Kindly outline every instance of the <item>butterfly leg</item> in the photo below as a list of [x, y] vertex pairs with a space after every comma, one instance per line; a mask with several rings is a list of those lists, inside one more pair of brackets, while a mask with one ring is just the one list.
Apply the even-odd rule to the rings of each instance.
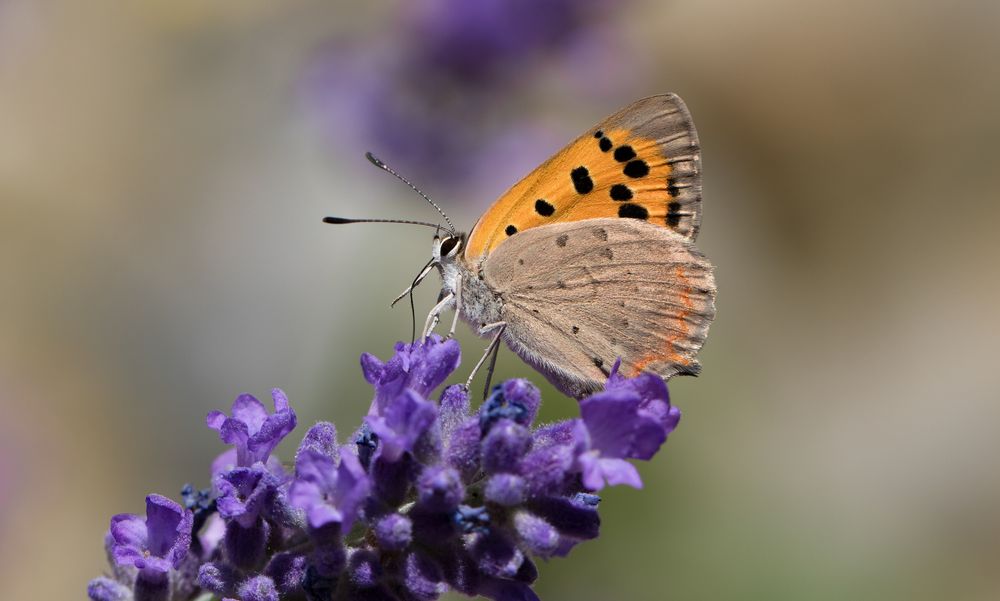
[[491, 386], [492, 379], [494, 372], [499, 352], [499, 344], [493, 345], [493, 350], [488, 369], [484, 386], [483, 395], [484, 402], [488, 398]]
[[454, 314], [451, 326], [447, 336], [447, 339], [454, 337], [462, 307], [462, 279], [460, 274], [456, 277], [457, 283], [455, 287], [455, 301]]
[[446, 293], [431, 310], [427, 317], [422, 337], [424, 338], [428, 337], [436, 326], [440, 319], [440, 314], [455, 298], [455, 293]]
[[[469, 376], [465, 385], [466, 390], [468, 390], [474, 378], [478, 371], [483, 365], [492, 353], [499, 348], [500, 341], [507, 324], [506, 322], [495, 322], [497, 323], [488, 324], [479, 329], [481, 334], [488, 332], [494, 329], [499, 329], [487, 347], [483, 355], [473, 369]], [[492, 372], [492, 363], [491, 365], [491, 374]]]

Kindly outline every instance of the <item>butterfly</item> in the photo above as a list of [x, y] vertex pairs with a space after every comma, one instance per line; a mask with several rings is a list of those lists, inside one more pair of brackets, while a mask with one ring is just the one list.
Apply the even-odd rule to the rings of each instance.
[[[696, 359], [715, 314], [716, 289], [711, 262], [694, 246], [701, 219], [701, 190], [700, 147], [692, 119], [683, 101], [673, 93], [644, 98], [609, 116], [548, 159], [494, 202], [467, 234], [458, 232], [436, 204], [450, 229], [434, 236], [431, 259], [403, 295], [409, 293], [434, 268], [443, 279], [438, 301], [428, 315], [423, 334], [430, 335], [445, 310], [455, 310], [449, 335], [453, 334], [460, 316], [482, 336], [492, 340], [469, 378], [469, 383], [492, 353], [491, 371], [501, 341], [561, 391], [578, 399], [602, 388], [615, 364], [628, 377], [648, 370], [666, 378], [680, 374], [696, 375], [701, 369]], [[326, 218], [327, 222], [385, 221]], [[375, 164], [398, 176], [381, 162], [369, 155]]]

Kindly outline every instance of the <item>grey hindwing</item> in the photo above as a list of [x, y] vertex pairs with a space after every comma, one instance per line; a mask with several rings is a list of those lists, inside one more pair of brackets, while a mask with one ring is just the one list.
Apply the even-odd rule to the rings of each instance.
[[695, 356], [702, 345], [714, 315], [715, 286], [711, 264], [687, 238], [671, 230], [634, 219], [611, 218], [552, 224], [520, 232], [501, 243], [481, 265], [484, 281], [502, 301], [502, 318], [508, 325], [503, 337], [511, 348], [567, 395], [579, 397], [602, 388], [615, 359], [622, 358], [621, 373], [630, 376], [647, 369], [667, 378], [678, 373], [697, 373], [699, 368]]

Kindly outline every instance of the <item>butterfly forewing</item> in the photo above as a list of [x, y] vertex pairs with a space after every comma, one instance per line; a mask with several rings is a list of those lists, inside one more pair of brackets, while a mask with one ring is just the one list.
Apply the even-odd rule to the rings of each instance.
[[556, 223], [598, 218], [635, 219], [669, 229], [692, 241], [697, 236], [700, 219], [701, 185], [699, 144], [692, 120], [682, 100], [677, 95], [665, 94], [640, 100], [604, 120], [540, 166], [497, 200], [478, 222], [470, 235], [465, 255], [471, 261], [491, 253], [504, 241], [530, 229]]
[[666, 377], [679, 373], [698, 373], [695, 355], [701, 347], [714, 314], [715, 285], [711, 265], [686, 237], [671, 229], [632, 219], [602, 218], [537, 227], [520, 233], [500, 243], [483, 264], [483, 278], [503, 301], [503, 317], [508, 325], [504, 338], [520, 356], [540, 370], [562, 391], [577, 397], [601, 388], [615, 359], [622, 358], [622, 373], [631, 376], [647, 369]]

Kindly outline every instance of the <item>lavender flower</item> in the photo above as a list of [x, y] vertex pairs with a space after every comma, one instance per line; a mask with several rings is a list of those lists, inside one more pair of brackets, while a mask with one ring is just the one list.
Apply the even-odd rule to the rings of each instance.
[[296, 468], [296, 478], [290, 489], [290, 501], [293, 506], [305, 511], [308, 527], [318, 530], [335, 524], [345, 531], [349, 531], [356, 517], [361, 503], [367, 496], [370, 485], [367, 475], [356, 457], [348, 453], [343, 455], [338, 466], [332, 457], [308, 448], [298, 456]]
[[293, 430], [297, 422], [296, 415], [290, 406], [286, 395], [279, 389], [273, 389], [272, 394], [275, 410], [273, 414], [269, 414], [263, 404], [252, 395], [242, 394], [235, 399], [232, 405], [232, 416], [228, 417], [220, 411], [213, 411], [208, 414], [206, 421], [209, 427], [219, 432], [222, 441], [235, 446], [236, 467], [249, 467], [258, 462], [266, 462], [271, 452], [285, 436]]
[[116, 567], [117, 581], [103, 577], [92, 581], [88, 587], [88, 596], [99, 601], [134, 599], [140, 601], [169, 599], [173, 592], [189, 589], [176, 581], [182, 576], [179, 571], [188, 555], [192, 540], [193, 514], [175, 502], [160, 495], [152, 494], [146, 497], [146, 518], [131, 514], [117, 514], [111, 520], [107, 541], [110, 557]]
[[190, 484], [182, 491], [186, 508], [157, 494], [147, 498], [147, 518], [123, 514], [114, 518], [106, 541], [114, 571], [89, 583], [88, 596], [97, 601], [181, 601], [203, 593], [239, 601], [318, 600], [433, 600], [449, 590], [505, 601], [538, 599], [531, 587], [539, 573], [533, 559], [566, 556], [576, 544], [598, 537], [600, 523], [596, 491], [610, 484], [642, 485], [631, 459], [650, 460], [680, 419], [660, 378], [649, 373], [627, 380], [614, 367], [605, 390], [581, 401], [581, 417], [541, 426], [533, 424], [541, 402], [539, 390], [525, 379], [503, 381], [475, 411], [463, 386], [447, 386], [435, 402], [431, 396], [459, 365], [458, 344], [435, 337], [412, 344], [397, 344], [394, 356], [384, 362], [368, 354], [362, 357], [363, 371], [376, 390], [369, 415], [347, 444], [338, 445], [334, 425], [320, 421], [305, 434], [290, 471], [269, 454], [295, 424], [295, 415], [282, 392], [274, 391], [275, 412], [269, 415], [255, 398], [243, 394], [234, 402], [231, 418], [212, 411], [207, 423], [235, 448], [230, 465], [216, 461], [212, 488], [198, 493]]

